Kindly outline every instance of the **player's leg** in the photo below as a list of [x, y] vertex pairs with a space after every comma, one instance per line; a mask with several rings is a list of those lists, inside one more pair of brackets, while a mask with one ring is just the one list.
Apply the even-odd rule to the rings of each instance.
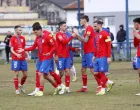
[[23, 93], [25, 93], [25, 90], [23, 86], [27, 78], [27, 71], [22, 71], [23, 76], [22, 76], [19, 86], [20, 91]]
[[65, 90], [65, 86], [62, 82], [59, 74], [55, 73], [54, 70], [54, 61], [52, 60], [50, 74], [52, 75], [50, 76], [54, 76], [53, 77], [57, 83], [57, 84], [61, 86], [62, 90], [58, 93], [60, 94], [64, 94]]
[[81, 71], [82, 75], [81, 73], [82, 77], [82, 83], [83, 85], [81, 89], [75, 92], [87, 92], [88, 91], [87, 88], [87, 76], [86, 72], [87, 66], [85, 55], [83, 55], [82, 58], [82, 67]]
[[62, 88], [60, 87], [62, 86], [59, 86], [52, 76], [50, 74], [46, 74], [45, 72], [44, 77], [44, 78], [48, 80], [52, 85], [55, 89], [54, 95], [57, 95]]
[[140, 84], [140, 57], [137, 57], [136, 60], [136, 67], [138, 70], [139, 82]]
[[39, 91], [40, 84], [39, 71], [41, 63], [38, 58], [36, 61], [36, 80], [35, 78], [36, 82], [36, 86], [35, 90], [31, 93], [28, 94], [28, 96], [34, 96], [36, 93], [37, 92]]
[[44, 74], [40, 72], [38, 72], [40, 81], [40, 84], [39, 91], [35, 93], [35, 96], [43, 96], [44, 86]]
[[36, 93], [35, 97], [36, 96], [43, 96], [44, 84], [44, 78], [48, 80], [56, 89], [55, 88], [55, 93], [53, 94], [57, 94], [61, 89], [61, 87], [59, 87], [57, 83], [49, 73], [51, 67], [51, 63], [52, 63], [51, 59], [49, 60], [44, 60], [41, 65], [40, 68], [39, 72], [40, 82], [40, 91]]
[[94, 77], [96, 80], [98, 86], [96, 92], [97, 93], [101, 90], [102, 86], [101, 83], [102, 85], [101, 78], [99, 72], [99, 63], [97, 62], [99, 62], [98, 58], [96, 58], [93, 64], [94, 68]]
[[[140, 68], [138, 68], [139, 80], [140, 81]], [[140, 93], [134, 95], [140, 96]], [[137, 64], [137, 67], [138, 67], [138, 64]], [[139, 62], [140, 63], [140, 62]], [[140, 64], [139, 65], [140, 65]]]
[[20, 61], [20, 70], [21, 70], [23, 75], [20, 82], [19, 87], [21, 91], [21, 92], [25, 93], [25, 91], [23, 87], [24, 84], [27, 78], [27, 69], [28, 71], [27, 62], [25, 61]]
[[70, 85], [70, 74], [71, 62], [70, 64], [71, 60], [70, 58], [65, 58], [64, 62], [65, 76], [65, 80], [66, 92], [69, 93], [70, 91], [70, 87], [69, 89]]
[[76, 71], [73, 61], [73, 55], [70, 56], [71, 64], [70, 62], [71, 66], [71, 70], [70, 68], [73, 78], [72, 81], [75, 82], [77, 81], [76, 72]]
[[64, 58], [58, 58], [58, 62], [56, 64], [58, 71], [59, 69], [59, 74], [61, 78], [63, 77], [64, 73]]
[[87, 67], [90, 68], [90, 71], [93, 75], [98, 85], [99, 82], [100, 84], [100, 80], [98, 74], [94, 74], [94, 68], [93, 70], [94, 63], [93, 65], [92, 59], [94, 55], [93, 53], [88, 53], [90, 54], [86, 54], [86, 57]]
[[100, 92], [96, 94], [99, 95], [104, 95], [105, 93], [105, 89], [107, 85], [107, 91], [109, 92], [112, 88], [114, 84], [114, 82], [109, 80], [107, 76], [106, 77], [105, 72], [108, 72], [108, 65], [107, 58], [106, 57], [100, 58], [99, 61], [99, 68], [102, 85], [102, 88]]
[[73, 76], [73, 77], [72, 81], [75, 82], [77, 81], [76, 72], [76, 70], [74, 64], [73, 64], [71, 68], [71, 72]]
[[19, 83], [18, 78], [19, 68], [20, 66], [19, 61], [12, 60], [11, 65], [11, 70], [14, 71], [14, 84], [17, 96], [18, 95], [20, 94], [18, 86]]

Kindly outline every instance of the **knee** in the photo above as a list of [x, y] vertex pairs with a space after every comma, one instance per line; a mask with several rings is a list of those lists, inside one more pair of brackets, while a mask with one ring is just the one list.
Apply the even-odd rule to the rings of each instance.
[[14, 77], [17, 78], [18, 78], [18, 74], [19, 73], [15, 72]]
[[81, 71], [82, 74], [86, 74], [86, 69], [84, 68], [82, 68]]
[[90, 68], [90, 71], [93, 75], [94, 73], [94, 72], [93, 68]]
[[68, 69], [66, 69], [66, 75], [70, 75], [70, 70]]

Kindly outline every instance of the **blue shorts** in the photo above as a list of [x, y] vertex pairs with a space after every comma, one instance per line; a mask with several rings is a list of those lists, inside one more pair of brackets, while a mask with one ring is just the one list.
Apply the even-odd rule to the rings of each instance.
[[73, 65], [73, 55], [70, 55], [70, 64], [72, 68]]
[[93, 64], [92, 59], [94, 55], [94, 53], [90, 53], [88, 54], [84, 54], [82, 57], [82, 67], [85, 68], [93, 68]]
[[109, 65], [107, 61], [107, 57], [103, 57], [101, 58], [96, 58], [93, 64], [94, 66], [94, 72], [108, 72]]
[[70, 57], [68, 58], [59, 58], [57, 63], [56, 63], [58, 71], [59, 70], [63, 70], [72, 68], [71, 67], [71, 61]]
[[28, 70], [28, 66], [26, 60], [21, 61], [19, 60], [12, 60], [11, 66], [11, 70], [16, 71], [27, 71]]
[[[36, 70], [40, 71], [38, 70], [40, 70], [40, 65], [41, 67], [42, 63], [39, 59], [37, 59], [36, 64]], [[54, 72], [54, 61], [55, 60], [51, 59], [50, 68], [49, 72]]]
[[136, 68], [139, 69], [140, 69], [140, 57], [137, 57], [136, 60]]

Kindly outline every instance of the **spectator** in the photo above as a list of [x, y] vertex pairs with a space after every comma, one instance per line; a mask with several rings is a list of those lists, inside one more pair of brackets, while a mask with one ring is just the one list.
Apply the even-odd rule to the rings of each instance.
[[118, 54], [118, 60], [121, 61], [122, 61], [121, 55], [120, 51], [122, 46], [124, 57], [125, 61], [126, 60], [126, 56], [125, 43], [124, 43], [126, 39], [126, 31], [124, 30], [124, 26], [122, 25], [120, 25], [119, 29], [120, 27], [120, 29], [117, 34], [117, 40], [118, 44], [117, 48]]
[[5, 46], [6, 58], [6, 64], [10, 63], [9, 62], [9, 58], [10, 50], [10, 46], [9, 45], [10, 39], [12, 36], [10, 31], [8, 31], [7, 36], [5, 38], [4, 42], [6, 45]]
[[[111, 38], [112, 43], [114, 41], [114, 36], [112, 32], [110, 32], [110, 29], [108, 26], [107, 28], [109, 31], [109, 33]], [[111, 42], [112, 54], [112, 60], [115, 61], [114, 50], [113, 45]]]

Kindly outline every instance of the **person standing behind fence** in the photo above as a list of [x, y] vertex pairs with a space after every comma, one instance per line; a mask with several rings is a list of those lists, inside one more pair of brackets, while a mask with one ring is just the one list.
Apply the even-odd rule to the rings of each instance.
[[121, 53], [120, 52], [122, 46], [124, 57], [125, 60], [126, 58], [125, 44], [124, 42], [126, 39], [126, 31], [124, 30], [124, 26], [122, 25], [120, 25], [119, 29], [120, 27], [120, 29], [117, 34], [117, 39], [118, 47], [117, 45], [118, 56], [118, 60], [121, 61], [122, 61]]
[[6, 58], [6, 64], [10, 63], [9, 62], [9, 59], [10, 49], [9, 45], [10, 39], [12, 36], [10, 31], [8, 31], [7, 35], [4, 40], [4, 42], [6, 45], [5, 46]]

